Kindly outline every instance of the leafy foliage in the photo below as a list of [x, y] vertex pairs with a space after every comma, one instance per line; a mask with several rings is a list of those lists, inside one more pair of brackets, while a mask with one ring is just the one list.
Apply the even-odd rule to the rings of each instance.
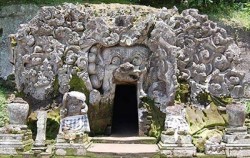
[[249, 116], [250, 112], [250, 101], [249, 100], [245, 102], [247, 110], [247, 113]]
[[7, 93], [5, 89], [2, 87], [0, 87], [0, 127], [4, 126], [5, 124], [8, 120], [6, 105], [7, 100], [6, 99], [6, 93]]

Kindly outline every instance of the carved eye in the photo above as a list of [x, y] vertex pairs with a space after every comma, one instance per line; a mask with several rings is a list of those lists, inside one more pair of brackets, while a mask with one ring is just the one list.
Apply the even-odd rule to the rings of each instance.
[[142, 58], [140, 57], [135, 57], [132, 62], [133, 65], [137, 66], [141, 65], [142, 61]]
[[111, 64], [114, 65], [120, 65], [121, 61], [122, 60], [118, 57], [116, 56], [112, 58]]

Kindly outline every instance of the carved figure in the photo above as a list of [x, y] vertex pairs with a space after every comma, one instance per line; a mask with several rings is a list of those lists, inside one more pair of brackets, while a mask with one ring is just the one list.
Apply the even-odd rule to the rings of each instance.
[[75, 91], [70, 91], [72, 92], [65, 93], [63, 99], [63, 104], [62, 108], [60, 112], [61, 120], [59, 133], [63, 134], [65, 139], [74, 139], [76, 134], [87, 132], [90, 132], [90, 130], [88, 118], [87, 114], [88, 108], [87, 104], [85, 103], [86, 97], [83, 93]]

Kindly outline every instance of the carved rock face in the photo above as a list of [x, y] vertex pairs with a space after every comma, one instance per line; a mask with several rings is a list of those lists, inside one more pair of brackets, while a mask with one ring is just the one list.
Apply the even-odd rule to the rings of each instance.
[[147, 48], [140, 46], [135, 46], [133, 47], [114, 47], [105, 49], [102, 53], [105, 66], [105, 72], [110, 71], [111, 76], [110, 76], [114, 83], [136, 83], [139, 79], [142, 72], [148, 65], [148, 58], [150, 54], [150, 52]]
[[235, 98], [241, 98], [244, 92], [244, 72], [235, 71], [235, 67], [239, 62], [240, 53], [237, 46], [232, 39], [228, 37], [226, 31], [208, 19], [206, 15], [200, 15], [196, 9], [184, 10], [180, 15], [177, 9], [158, 9], [150, 7], [114, 4], [90, 5], [86, 6], [67, 4], [56, 7], [43, 7], [38, 14], [27, 24], [22, 25], [14, 36], [17, 44], [14, 50], [15, 54], [15, 71], [17, 88], [37, 99], [44, 100], [50, 97], [57, 77], [59, 84], [59, 92], [63, 94], [70, 90], [70, 81], [75, 74], [82, 80], [89, 91], [98, 90], [102, 99], [113, 95], [115, 84], [126, 83], [137, 84], [142, 96], [146, 95], [155, 101], [156, 105], [165, 113], [167, 105], [172, 105], [175, 97], [175, 92], [178, 86], [177, 79], [186, 81], [191, 86], [191, 101], [197, 103], [198, 94], [205, 92], [215, 96], [231, 96]]
[[138, 81], [140, 77], [141, 73], [141, 71], [140, 70], [136, 70], [134, 65], [133, 65], [128, 62], [127, 62], [123, 64], [118, 67], [114, 72], [114, 82], [117, 83], [117, 82], [120, 83], [136, 83], [136, 81]]

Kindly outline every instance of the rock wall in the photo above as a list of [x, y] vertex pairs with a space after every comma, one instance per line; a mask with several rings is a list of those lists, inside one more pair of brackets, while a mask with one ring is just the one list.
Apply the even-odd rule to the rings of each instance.
[[39, 8], [35, 5], [12, 5], [8, 6], [5, 6], [0, 8], [0, 49], [0, 78], [2, 78], [6, 79], [8, 75], [12, 73], [13, 71], [13, 65], [9, 62], [13, 60], [11, 55], [10, 46], [10, 40], [8, 39], [8, 35], [11, 34], [15, 33], [18, 29], [19, 25], [23, 23], [26, 23], [34, 17], [37, 12]]
[[[198, 104], [197, 96], [202, 93], [208, 93], [215, 97], [229, 96], [240, 99], [244, 93], [244, 79], [245, 73], [235, 69], [240, 62], [240, 52], [233, 39], [229, 37], [224, 29], [219, 27], [213, 22], [209, 20], [206, 15], [200, 15], [196, 9], [185, 10], [179, 15], [177, 8], [169, 9], [162, 9], [140, 6], [112, 4], [108, 5], [78, 5], [66, 4], [62, 6], [50, 7], [43, 7], [39, 12], [29, 23], [22, 25], [16, 34], [12, 36], [17, 44], [14, 48], [15, 73], [18, 90], [26, 93], [39, 100], [44, 100], [50, 97], [54, 90], [53, 85], [58, 77], [59, 90], [62, 94], [70, 90], [70, 82], [72, 75], [76, 75], [83, 80], [90, 94], [94, 94], [91, 98], [98, 98], [112, 100], [114, 95], [114, 84], [136, 84], [140, 90], [140, 96], [144, 97], [145, 95], [154, 100], [156, 106], [164, 112], [167, 106], [173, 104], [178, 81], [187, 81], [191, 88], [191, 101]], [[94, 89], [96, 93], [91, 93]]]

